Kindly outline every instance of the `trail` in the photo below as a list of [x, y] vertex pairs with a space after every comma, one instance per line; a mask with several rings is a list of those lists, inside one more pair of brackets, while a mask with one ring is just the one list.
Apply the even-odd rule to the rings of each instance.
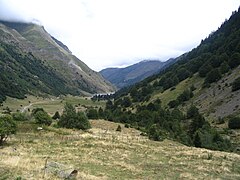
[[[44, 103], [47, 101], [36, 101], [38, 102], [31, 103], [28, 105], [23, 107], [21, 110], [22, 114], [24, 112], [33, 105]], [[55, 101], [55, 99], [51, 99], [51, 101]]]
[[23, 113], [24, 112], [34, 104], [30, 103], [29, 105], [22, 107], [24, 108], [20, 111]]

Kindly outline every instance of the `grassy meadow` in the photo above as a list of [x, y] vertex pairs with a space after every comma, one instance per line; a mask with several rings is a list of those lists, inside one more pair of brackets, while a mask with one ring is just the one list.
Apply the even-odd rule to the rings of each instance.
[[[29, 122], [19, 123], [19, 129], [18, 133], [10, 138], [7, 145], [0, 149], [0, 179], [61, 179], [55, 174], [45, 172], [45, 165], [49, 162], [57, 162], [73, 168], [78, 171], [77, 179], [174, 179], [240, 179], [240, 155], [232, 153], [222, 152], [185, 146], [176, 142], [169, 140], [165, 140], [161, 142], [157, 142], [149, 140], [145, 137], [140, 135], [140, 132], [131, 128], [126, 128], [121, 124], [100, 120], [92, 120], [91, 124], [93, 128], [86, 132], [77, 130], [61, 129], [54, 128], [54, 126], [46, 127], [41, 131], [37, 131], [37, 125]], [[118, 124], [123, 128], [121, 132], [116, 131]]]
[[79, 110], [84, 110], [88, 107], [98, 108], [100, 107], [104, 107], [106, 103], [102, 101], [98, 101], [94, 102], [88, 97], [67, 96], [58, 97], [50, 97], [46, 98], [40, 97], [30, 96], [26, 96], [28, 97], [24, 99], [20, 99], [12, 98], [8, 97], [7, 100], [2, 103], [3, 106], [0, 107], [0, 112], [3, 112], [6, 107], [9, 107], [12, 112], [21, 111], [30, 111], [35, 108], [42, 108], [50, 114], [54, 114], [57, 111], [62, 112], [64, 107], [64, 103], [68, 102], [72, 104]]

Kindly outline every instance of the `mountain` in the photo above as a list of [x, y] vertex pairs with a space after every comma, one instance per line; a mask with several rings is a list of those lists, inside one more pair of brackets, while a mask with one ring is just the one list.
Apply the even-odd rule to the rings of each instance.
[[240, 107], [239, 105], [240, 97], [240, 17], [240, 9], [233, 13], [229, 20], [225, 21], [218, 30], [210, 34], [200, 45], [189, 52], [181, 56], [178, 61], [159, 73], [147, 78], [133, 86], [122, 89], [114, 94], [114, 101], [108, 101], [106, 108], [107, 117], [118, 122], [126, 123], [143, 130], [147, 133], [150, 138], [157, 140], [168, 138], [176, 140], [187, 145], [218, 150], [234, 150], [240, 143], [240, 138], [239, 130], [233, 130], [240, 128]]
[[68, 47], [58, 40], [53, 37], [41, 26], [30, 23], [24, 23], [0, 21], [0, 44], [1, 60], [0, 64], [1, 74], [0, 73], [1, 88], [0, 99], [3, 100], [7, 96], [23, 98], [25, 94], [38, 93], [38, 94], [47, 93], [56, 95], [65, 94], [69, 94], [78, 95], [86, 93], [105, 93], [114, 91], [114, 87], [98, 73], [92, 70], [85, 64], [72, 54]]
[[156, 60], [145, 60], [138, 63], [124, 68], [109, 68], [101, 70], [100, 73], [105, 78], [113, 84], [118, 88], [122, 88], [136, 83], [156, 73], [165, 68], [169, 65], [175, 62], [175, 59], [169, 59], [168, 61], [164, 62], [163, 62]]

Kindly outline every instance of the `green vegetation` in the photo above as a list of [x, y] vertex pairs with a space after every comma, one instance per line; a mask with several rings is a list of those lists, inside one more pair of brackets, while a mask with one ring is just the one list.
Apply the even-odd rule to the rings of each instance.
[[176, 140], [184, 144], [191, 146], [201, 147], [218, 150], [224, 150], [231, 151], [232, 147], [230, 141], [222, 138], [218, 132], [214, 130], [201, 114], [195, 106], [191, 106], [188, 110], [186, 116], [177, 108], [170, 110], [162, 108], [160, 99], [145, 105], [138, 106], [136, 112], [127, 111], [122, 101], [117, 100], [112, 103], [108, 103], [108, 104], [104, 113], [105, 115], [105, 119], [109, 119], [116, 122], [126, 123], [133, 127], [140, 129], [148, 133], [149, 138], [155, 140], [162, 140], [168, 138]]
[[88, 109], [87, 113], [87, 117], [90, 119], [98, 119], [99, 118], [98, 111], [95, 109], [91, 108], [89, 109]]
[[35, 120], [37, 124], [45, 125], [49, 125], [47, 126], [51, 125], [52, 121], [52, 118], [43, 110], [42, 110], [35, 112], [34, 115]]
[[16, 121], [25, 121], [30, 120], [30, 116], [26, 113], [22, 112], [24, 113], [18, 112], [14, 113], [13, 112], [12, 116], [15, 122]]
[[91, 128], [90, 124], [86, 116], [83, 112], [76, 112], [75, 108], [70, 104], [68, 103], [66, 103], [64, 107], [64, 109], [63, 113], [58, 122], [59, 127], [72, 128], [80, 129], [85, 130]]
[[[57, 96], [61, 94], [73, 94], [75, 95], [80, 93], [76, 89], [70, 88], [66, 85], [65, 80], [56, 73], [53, 68], [46, 65], [40, 60], [36, 58], [30, 53], [23, 53], [17, 48], [11, 45], [1, 42], [0, 45], [0, 60], [1, 58], [0, 67], [1, 71], [0, 82], [0, 90], [1, 88], [0, 97], [0, 102], [4, 101], [7, 96], [23, 99], [27, 93], [33, 93], [37, 94], [40, 92], [48, 94], [56, 95]], [[7, 62], [8, 66], [5, 65]]]
[[117, 131], [121, 132], [122, 129], [120, 125], [119, 124], [116, 130]]
[[0, 145], [1, 145], [6, 141], [9, 136], [9, 135], [14, 134], [16, 133], [17, 129], [16, 123], [15, 123], [10, 115], [6, 115], [4, 116], [0, 116]]
[[58, 111], [56, 111], [52, 118], [52, 119], [57, 120], [55, 119], [60, 119], [60, 115]]
[[232, 91], [236, 91], [240, 89], [240, 77], [236, 79], [235, 79], [233, 83], [232, 84]]
[[124, 128], [121, 123], [122, 133], [115, 132], [119, 124], [101, 120], [91, 121], [92, 129], [88, 131], [83, 131], [61, 128], [47, 127], [40, 131], [35, 130], [37, 125], [28, 121], [26, 122], [18, 122], [19, 130], [17, 134], [12, 136], [9, 140], [10, 145], [0, 149], [0, 178], [15, 179], [19, 177], [23, 179], [41, 179], [56, 180], [60, 179], [57, 175], [48, 171], [43, 171], [46, 163], [57, 162], [78, 170], [78, 174], [76, 179], [84, 179], [88, 180], [93, 179], [167, 179], [171, 178], [178, 179], [240, 179], [239, 165], [240, 163], [240, 156], [234, 153], [229, 153], [209, 150], [198, 148], [191, 148], [174, 141], [166, 140], [159, 142], [148, 140], [145, 136], [141, 136], [139, 131], [131, 128]]
[[[150, 77], [131, 87], [122, 89], [114, 95], [114, 100], [108, 100], [104, 114], [106, 119], [117, 122], [126, 123], [147, 133], [151, 139], [160, 140], [167, 138], [171, 138], [187, 145], [220, 150], [233, 150], [230, 141], [223, 138], [218, 131], [211, 126], [204, 116], [207, 116], [217, 109], [209, 109], [208, 115], [204, 110], [204, 115], [200, 114], [198, 109], [190, 104], [198, 104], [197, 100], [200, 101], [209, 97], [213, 98], [217, 95], [215, 94], [229, 89], [227, 85], [223, 86], [224, 81], [232, 81], [234, 76], [240, 77], [235, 73], [233, 77], [229, 75], [237, 68], [240, 63], [240, 56], [239, 52], [240, 42], [240, 31], [238, 31], [240, 22], [240, 11], [234, 12], [228, 21], [224, 22], [217, 31], [209, 35], [209, 37], [202, 41], [198, 47], [187, 53], [179, 57], [177, 62], [160, 73]], [[216, 106], [224, 102], [223, 99], [217, 99]], [[233, 84], [233, 87], [238, 86], [236, 79]], [[216, 87], [211, 91], [207, 91], [211, 86]], [[205, 104], [201, 104], [201, 110], [204, 109]], [[211, 102], [206, 102], [209, 107]], [[204, 91], [209, 93], [203, 95]], [[239, 108], [236, 105], [235, 109]]]
[[232, 129], [240, 129], [240, 117], [234, 117], [230, 118], [230, 119], [228, 123], [228, 127]]

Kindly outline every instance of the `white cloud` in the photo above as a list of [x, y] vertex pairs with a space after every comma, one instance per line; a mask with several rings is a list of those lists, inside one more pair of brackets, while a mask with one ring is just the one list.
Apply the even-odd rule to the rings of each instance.
[[189, 50], [197, 45], [212, 31], [217, 29], [225, 19], [230, 17], [231, 13], [239, 7], [240, 0], [181, 0], [170, 0], [166, 1], [156, 0], [70, 0], [18, 0], [0, 0], [0, 17], [4, 17], [10, 19], [29, 21], [36, 19], [40, 20], [47, 30], [54, 36], [65, 43], [69, 47], [72, 52], [93, 69], [99, 70], [105, 67], [130, 64], [143, 59], [154, 59], [167, 60], [168, 58], [177, 56]]

